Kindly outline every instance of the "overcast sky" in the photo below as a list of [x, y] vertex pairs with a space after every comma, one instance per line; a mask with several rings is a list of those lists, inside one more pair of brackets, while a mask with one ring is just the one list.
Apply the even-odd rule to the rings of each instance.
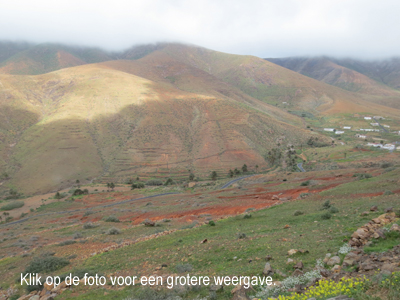
[[101, 47], [111, 50], [121, 50], [136, 44], [160, 42], [180, 42], [194, 44], [215, 50], [239, 54], [250, 54], [262, 57], [279, 57], [305, 55], [317, 55], [348, 56], [358, 58], [376, 58], [400, 55], [400, 1], [394, 0], [251, 0], [113, 0], [0, 0], [0, 40], [24, 40], [34, 42], [58, 42]]

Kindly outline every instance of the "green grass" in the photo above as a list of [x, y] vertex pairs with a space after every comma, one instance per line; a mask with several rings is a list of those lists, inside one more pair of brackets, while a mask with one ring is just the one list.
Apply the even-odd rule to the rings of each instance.
[[379, 238], [381, 239], [375, 239], [370, 246], [364, 247], [364, 252], [368, 253], [377, 252], [384, 252], [393, 248], [394, 246], [399, 245], [400, 241], [400, 233], [396, 231], [393, 231], [385, 233], [385, 239]]
[[5, 205], [0, 207], [0, 211], [8, 211], [19, 208], [23, 207], [25, 203], [21, 201], [14, 201], [10, 202]]

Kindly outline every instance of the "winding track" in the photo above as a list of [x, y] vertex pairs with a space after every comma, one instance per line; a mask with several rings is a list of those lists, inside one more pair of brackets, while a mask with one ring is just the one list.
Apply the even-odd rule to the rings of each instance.
[[298, 163], [297, 166], [301, 171], [302, 172], [306, 172], [302, 166], [302, 163]]

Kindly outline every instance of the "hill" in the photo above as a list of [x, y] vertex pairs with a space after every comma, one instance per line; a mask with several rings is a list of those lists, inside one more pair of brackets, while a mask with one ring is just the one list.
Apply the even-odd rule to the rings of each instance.
[[[6, 74], [27, 75], [33, 75], [42, 74], [61, 69], [86, 64], [109, 60], [113, 58], [112, 54], [110, 54], [98, 48], [76, 47], [68, 46], [57, 44], [48, 44], [30, 45], [6, 44], [0, 44], [0, 73]], [[1, 59], [2, 56], [6, 59]]]
[[[134, 60], [114, 60], [87, 65], [88, 49], [69, 51], [75, 54], [66, 64], [79, 64], [40, 75], [1, 75], [0, 107], [9, 121], [1, 126], [1, 137], [4, 142], [0, 150], [3, 190], [13, 188], [26, 194], [51, 191], [70, 186], [78, 179], [82, 182], [101, 181], [124, 181], [138, 176], [144, 178], [172, 177], [185, 180], [191, 171], [201, 178], [210, 176], [211, 170], [223, 175], [246, 164], [251, 168], [267, 169], [265, 155], [271, 148], [303, 145], [311, 137], [318, 137], [322, 143], [330, 144], [330, 138], [307, 129], [307, 121], [301, 117], [304, 113], [330, 116], [338, 113], [367, 112], [398, 117], [398, 111], [366, 101], [355, 94], [297, 73], [257, 57], [226, 54], [198, 47], [175, 44], [162, 44], [151, 47], [137, 47], [128, 51]], [[54, 55], [66, 47], [52, 46], [39, 46], [18, 54], [25, 58], [34, 54], [45, 62], [39, 69], [61, 68], [60, 60], [53, 62]], [[91, 60], [107, 59], [100, 55], [94, 55]]]
[[299, 73], [340, 88], [353, 92], [359, 93], [364, 100], [395, 108], [400, 108], [400, 93], [398, 90], [400, 86], [400, 79], [399, 75], [400, 69], [399, 59], [393, 58], [389, 60], [375, 61], [365, 61], [350, 59], [338, 59], [327, 57], [291, 57], [287, 58], [269, 58], [267, 60]]

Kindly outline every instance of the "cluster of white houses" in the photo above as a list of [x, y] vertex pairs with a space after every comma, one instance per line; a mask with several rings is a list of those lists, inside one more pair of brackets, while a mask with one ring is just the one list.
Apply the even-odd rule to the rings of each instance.
[[368, 144], [367, 142], [367, 147], [368, 146], [384, 149], [394, 151], [392, 150], [396, 150], [400, 151], [400, 147], [399, 145], [396, 149], [396, 145], [392, 144], [385, 144], [385, 145], [378, 143], [373, 143], [369, 142]]

